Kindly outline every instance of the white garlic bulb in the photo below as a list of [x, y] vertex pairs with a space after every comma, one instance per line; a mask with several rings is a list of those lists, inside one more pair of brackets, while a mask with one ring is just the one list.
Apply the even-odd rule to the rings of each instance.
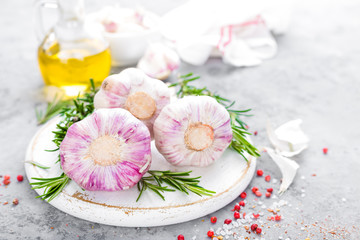
[[103, 82], [101, 88], [94, 98], [94, 105], [96, 109], [103, 108], [123, 108], [129, 111], [133, 115], [144, 123], [149, 129], [152, 137], [153, 135], [153, 124], [155, 120], [160, 113], [164, 106], [170, 103], [170, 91], [166, 84], [158, 80], [149, 77], [139, 69], [133, 68], [129, 68], [124, 70], [119, 74], [112, 75], [106, 78]]
[[154, 133], [156, 146], [160, 153], [165, 157], [167, 161], [174, 165], [183, 166], [187, 165], [204, 167], [210, 164], [220, 157], [224, 151], [229, 145], [232, 139], [232, 131], [230, 121], [230, 117], [228, 111], [213, 98], [206, 96], [193, 96], [186, 97], [168, 105], [164, 108], [155, 122], [154, 127]]
[[149, 45], [144, 55], [138, 63], [137, 67], [145, 72], [149, 76], [157, 79], [164, 80], [168, 78], [173, 71], [179, 67], [180, 63], [180, 59], [176, 52], [172, 49], [164, 44], [160, 43], [154, 43]]

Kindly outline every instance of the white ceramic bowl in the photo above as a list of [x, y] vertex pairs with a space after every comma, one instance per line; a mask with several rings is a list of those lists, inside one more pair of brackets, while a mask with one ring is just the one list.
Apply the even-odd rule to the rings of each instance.
[[104, 35], [108, 43], [109, 41], [112, 60], [112, 66], [123, 66], [136, 65], [136, 64], [144, 54], [149, 43], [156, 41], [160, 38], [160, 32], [156, 29], [150, 29], [142, 32], [132, 33], [114, 33], [104, 32]]
[[148, 44], [152, 42], [157, 41], [161, 38], [159, 27], [160, 17], [154, 13], [144, 10], [143, 11], [143, 17], [147, 19], [152, 24], [142, 31], [133, 31], [107, 32], [101, 23], [106, 20], [114, 18], [121, 15], [120, 11], [118, 15], [116, 11], [126, 10], [128, 11], [131, 9], [120, 8], [115, 6], [113, 7], [109, 6], [97, 12], [88, 15], [87, 19], [101, 24], [104, 38], [109, 42], [112, 59], [112, 66], [125, 66], [136, 65], [136, 64], [144, 54]]

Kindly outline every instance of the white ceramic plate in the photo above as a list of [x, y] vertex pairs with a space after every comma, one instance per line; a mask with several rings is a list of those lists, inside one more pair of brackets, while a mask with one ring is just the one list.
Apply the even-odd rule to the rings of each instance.
[[[247, 186], [251, 180], [255, 171], [256, 159], [248, 156], [249, 164], [234, 151], [228, 150], [213, 164], [205, 168], [185, 167], [176, 167], [171, 165], [163, 158], [152, 143], [152, 170], [193, 171], [191, 176], [201, 176], [201, 186], [217, 192], [212, 196], [200, 197], [191, 193], [187, 195], [180, 192], [164, 192], [166, 202], [150, 191], [145, 191], [140, 200], [136, 202], [138, 191], [136, 187], [128, 190], [119, 192], [83, 191], [73, 180], [65, 188], [50, 204], [62, 211], [79, 218], [98, 223], [117, 226], [138, 227], [160, 226], [184, 222], [204, 216], [222, 208], [234, 200]], [[27, 150], [26, 159], [35, 161], [51, 168], [46, 171], [30, 164], [25, 163], [26, 174], [30, 182], [33, 182], [32, 177], [55, 177], [61, 174], [59, 163], [55, 164], [58, 153], [43, 150], [56, 148], [52, 140], [58, 118], [49, 122], [36, 133], [29, 145]], [[37, 194], [43, 194], [43, 189], [37, 189]]]

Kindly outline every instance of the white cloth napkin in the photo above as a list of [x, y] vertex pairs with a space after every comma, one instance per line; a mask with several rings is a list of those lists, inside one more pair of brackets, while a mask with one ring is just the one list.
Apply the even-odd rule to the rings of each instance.
[[273, 36], [270, 31], [277, 33], [283, 33], [288, 26], [291, 6], [291, 1], [287, 0], [254, 0], [250, 1], [240, 0], [191, 0], [183, 5], [171, 11], [161, 18], [161, 31], [164, 36], [175, 43], [176, 50], [183, 61], [196, 65], [203, 65], [210, 56], [222, 56], [224, 62], [235, 66], [253, 66], [258, 65], [265, 59], [273, 57], [277, 51], [277, 45]]

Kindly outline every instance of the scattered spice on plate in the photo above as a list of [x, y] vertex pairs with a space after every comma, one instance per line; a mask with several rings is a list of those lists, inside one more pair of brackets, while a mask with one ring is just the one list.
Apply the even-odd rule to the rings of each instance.
[[258, 132], [257, 130], [256, 132], [255, 130], [254, 135], [257, 136]]
[[214, 216], [210, 218], [211, 223], [216, 223], [217, 221], [217, 217]]

